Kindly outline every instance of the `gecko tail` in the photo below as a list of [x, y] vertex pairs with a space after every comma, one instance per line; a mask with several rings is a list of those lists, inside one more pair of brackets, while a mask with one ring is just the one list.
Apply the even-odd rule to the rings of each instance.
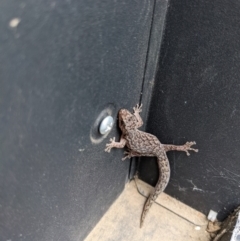
[[151, 193], [147, 200], [144, 206], [140, 222], [140, 228], [142, 228], [146, 215], [147, 214], [149, 210], [152, 205], [153, 201], [154, 203], [153, 196]]

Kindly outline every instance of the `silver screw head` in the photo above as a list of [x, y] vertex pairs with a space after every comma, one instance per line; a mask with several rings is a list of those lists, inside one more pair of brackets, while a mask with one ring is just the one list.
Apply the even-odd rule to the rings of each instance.
[[103, 135], [107, 134], [112, 129], [114, 121], [112, 116], [108, 116], [106, 117], [101, 121], [99, 129], [99, 132]]

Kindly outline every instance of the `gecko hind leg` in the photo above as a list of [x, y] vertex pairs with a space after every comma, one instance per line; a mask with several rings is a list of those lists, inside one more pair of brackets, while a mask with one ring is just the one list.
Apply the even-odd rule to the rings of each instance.
[[182, 151], [187, 152], [185, 153], [189, 156], [190, 155], [189, 151], [199, 152], [198, 151], [198, 149], [195, 149], [190, 146], [197, 144], [195, 143], [197, 142], [187, 142], [183, 145], [178, 145], [180, 146], [174, 145], [165, 145], [165, 144], [163, 145], [165, 152], [170, 151]]
[[124, 159], [129, 159], [136, 156], [142, 156], [140, 154], [131, 150], [127, 150], [129, 151], [125, 151], [124, 153], [126, 156], [122, 158], [122, 161], [126, 160]]

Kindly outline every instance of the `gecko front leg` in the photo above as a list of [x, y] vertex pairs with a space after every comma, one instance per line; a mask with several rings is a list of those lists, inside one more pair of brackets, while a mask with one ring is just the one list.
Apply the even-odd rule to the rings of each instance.
[[120, 142], [115, 142], [115, 137], [110, 139], [110, 143], [106, 144], [105, 152], [109, 152], [110, 154], [111, 149], [114, 148], [123, 148], [126, 144], [126, 140], [122, 137], [121, 136]]
[[141, 105], [137, 104], [136, 107], [133, 108], [134, 112], [133, 114], [136, 118], [137, 119], [137, 123], [136, 128], [138, 128], [142, 126], [143, 125], [143, 121], [140, 115], [139, 114], [141, 111], [142, 113], [142, 103]]

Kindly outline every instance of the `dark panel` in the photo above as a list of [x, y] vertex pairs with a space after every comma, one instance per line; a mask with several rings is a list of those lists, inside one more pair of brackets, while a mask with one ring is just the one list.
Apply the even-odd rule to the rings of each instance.
[[[171, 164], [172, 174], [170, 183], [166, 190], [167, 193], [179, 199], [189, 205], [207, 214], [210, 208], [220, 213], [219, 219], [224, 218], [240, 201], [239, 193], [240, 173], [240, 130], [239, 126], [240, 120], [240, 83], [239, 79], [240, 73], [240, 2], [235, 0], [229, 1], [183, 1], [171, 0], [168, 12], [165, 34], [159, 61], [159, 69], [155, 83], [154, 90], [147, 126], [147, 131], [158, 136], [162, 143], [184, 144], [188, 140], [196, 141], [199, 152], [188, 157], [183, 153], [168, 153]], [[150, 158], [143, 158], [140, 165], [140, 177], [154, 186], [158, 176], [156, 162]]]
[[[103, 109], [116, 117], [117, 111], [120, 107], [133, 107], [139, 100], [142, 83], [154, 1], [63, 1], [20, 1], [9, 0], [0, 2], [0, 148], [0, 218], [1, 222], [0, 233], [1, 240], [29, 240], [33, 241], [70, 240], [82, 240], [97, 222], [123, 189], [128, 174], [129, 162], [121, 162], [122, 150], [116, 150], [110, 154], [103, 152], [107, 139], [101, 140], [91, 136], [93, 126]], [[118, 134], [113, 130], [107, 138]], [[16, 17], [20, 21], [18, 25]]]

